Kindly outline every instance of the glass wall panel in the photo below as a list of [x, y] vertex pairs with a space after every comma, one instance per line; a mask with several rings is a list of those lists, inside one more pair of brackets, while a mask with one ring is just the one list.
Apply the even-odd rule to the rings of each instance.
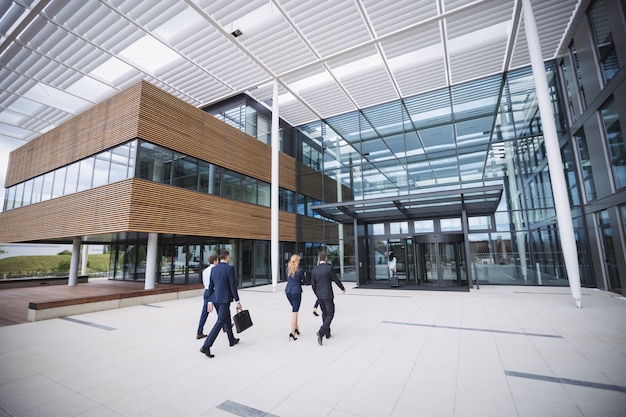
[[433, 220], [420, 220], [418, 221], [414, 221], [414, 230], [416, 234], [423, 233], [433, 233], [434, 231], [434, 224]]
[[221, 192], [221, 196], [227, 198], [235, 200], [241, 200], [241, 185], [242, 175], [231, 171], [225, 171], [222, 177]]
[[54, 198], [62, 196], [64, 192], [66, 170], [66, 166], [58, 169], [54, 173], [54, 183], [52, 195], [52, 198]]
[[42, 193], [42, 197], [41, 200], [44, 201], [49, 200], [51, 197], [52, 199], [55, 172], [49, 172], [43, 175]]
[[196, 191], [198, 188], [198, 174], [199, 168], [198, 159], [177, 153], [174, 153], [172, 185], [183, 188]]
[[491, 216], [472, 216], [468, 218], [469, 230], [488, 230], [492, 228], [491, 221]]
[[141, 178], [165, 184], [170, 184], [171, 169], [171, 165], [173, 158], [173, 153], [172, 151], [150, 143], [142, 141], [139, 149], [138, 174], [139, 178]]
[[596, 199], [596, 190], [594, 182], [591, 161], [589, 155], [587, 141], [584, 129], [581, 129], [575, 134], [573, 139], [578, 148], [579, 157], [581, 166], [581, 171], [585, 195], [587, 201], [591, 201]]
[[389, 224], [390, 232], [390, 234], [405, 234], [409, 233], [408, 222], [395, 222]]
[[[258, 200], [257, 204], [266, 207], [271, 207], [271, 185], [267, 183], [262, 181], [258, 181]], [[279, 208], [284, 210], [279, 202]], [[279, 193], [279, 201], [280, 199], [280, 191]]]
[[617, 257], [615, 247], [613, 232], [611, 228], [609, 215], [607, 210], [604, 210], [595, 214], [597, 221], [603, 248], [602, 253], [604, 255], [605, 267], [608, 283], [608, 289], [614, 291], [621, 291], [621, 283], [619, 277], [619, 273], [617, 265]]
[[451, 218], [447, 219], [441, 219], [440, 221], [441, 231], [444, 232], [458, 231], [462, 231], [462, 227], [461, 220], [460, 218]]
[[619, 115], [612, 97], [601, 109], [601, 112], [606, 139], [608, 143], [608, 147], [611, 160], [611, 165], [615, 182], [616, 190], [626, 186], [626, 147], [619, 120]]
[[39, 176], [33, 179], [33, 187], [31, 200], [31, 204], [37, 203], [37, 202], [41, 201], [42, 191], [43, 180], [43, 176]]
[[33, 188], [33, 180], [31, 179], [24, 182], [23, 192], [22, 197], [22, 204], [20, 205], [25, 206], [31, 204]]
[[111, 151], [106, 151], [99, 154], [95, 155], [95, 159], [93, 181], [93, 187], [97, 187], [108, 183], [109, 176], [109, 172], [111, 165]]
[[133, 141], [133, 142], [119, 146], [111, 150], [110, 168], [109, 173], [108, 182], [111, 183], [125, 179], [135, 175], [134, 170], [134, 150], [131, 157], [131, 151], [135, 148], [137, 141]]
[[253, 204], [257, 204], [257, 186], [258, 180], [249, 177], [242, 178], [241, 186], [242, 196], [241, 201], [247, 202]]
[[65, 178], [65, 184], [64, 188], [63, 195], [68, 195], [76, 192], [77, 191], [80, 162], [76, 162], [67, 166], [67, 170]]
[[589, 16], [597, 50], [597, 55], [605, 83], [608, 83], [616, 74], [620, 67], [619, 61], [610, 25], [609, 18], [604, 0], [595, 0], [589, 10]]
[[94, 159], [95, 158], [92, 157], [81, 160], [79, 166], [79, 174], [77, 187], [77, 191], [80, 191], [89, 189], [92, 187], [92, 183], [94, 172]]

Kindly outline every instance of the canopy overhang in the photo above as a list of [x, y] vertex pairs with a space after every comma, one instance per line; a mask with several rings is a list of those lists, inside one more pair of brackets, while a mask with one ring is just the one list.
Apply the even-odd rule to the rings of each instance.
[[448, 190], [432, 191], [362, 200], [346, 201], [325, 204], [313, 205], [312, 210], [324, 217], [340, 223], [351, 223], [355, 220], [359, 223], [376, 223], [390, 221], [399, 221], [454, 217], [460, 217], [464, 210], [469, 216], [490, 215], [495, 212], [500, 202], [503, 191], [503, 185], [491, 185], [486, 186]]

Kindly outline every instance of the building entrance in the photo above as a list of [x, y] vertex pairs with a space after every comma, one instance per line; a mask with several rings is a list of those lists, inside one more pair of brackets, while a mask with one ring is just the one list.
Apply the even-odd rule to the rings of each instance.
[[372, 241], [370, 257], [370, 269], [374, 273], [370, 275], [369, 284], [389, 284], [389, 275], [387, 265], [389, 252], [393, 252], [396, 259], [397, 275], [401, 286], [418, 286], [431, 289], [450, 289], [468, 287], [468, 282], [466, 266], [466, 259], [463, 234], [428, 234], [404, 238]]
[[413, 236], [415, 251], [415, 269], [418, 283], [424, 286], [441, 289], [468, 286], [468, 282], [466, 266], [466, 259], [464, 245], [464, 238], [462, 234], [431, 234], [427, 235]]

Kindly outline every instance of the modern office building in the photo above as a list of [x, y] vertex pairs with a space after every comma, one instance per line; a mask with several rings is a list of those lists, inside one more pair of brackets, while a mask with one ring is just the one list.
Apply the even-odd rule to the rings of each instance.
[[[8, 136], [22, 136], [28, 142], [11, 153], [5, 185], [4, 209], [0, 216], [0, 242], [73, 243], [75, 248], [92, 243], [110, 246], [112, 279], [196, 284], [207, 255], [225, 247], [233, 252], [242, 287], [276, 281], [277, 269], [294, 251], [303, 255], [306, 268], [314, 264], [318, 250], [326, 249], [343, 280], [366, 286], [387, 286], [387, 255], [396, 255], [401, 288], [468, 289], [474, 285], [578, 285], [622, 293], [626, 276], [626, 147], [621, 125], [626, 125], [626, 2], [622, 0], [564, 1], [345, 1], [312, 3], [301, 1], [204, 2], [168, 0], [153, 6], [131, 1], [93, 2], [88, 7], [55, 0], [11, 3], [2, 16], [4, 36], [0, 52], [2, 87], [0, 117]], [[159, 50], [146, 58], [140, 53], [151, 48]]]

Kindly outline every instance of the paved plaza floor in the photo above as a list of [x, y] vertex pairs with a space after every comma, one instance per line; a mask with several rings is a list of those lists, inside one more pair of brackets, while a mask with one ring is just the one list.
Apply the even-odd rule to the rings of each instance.
[[[288, 341], [291, 311], [281, 284], [239, 290], [243, 306], [250, 311], [254, 326], [239, 335], [241, 343], [231, 348], [225, 334], [219, 335], [212, 350], [212, 360], [199, 352], [203, 341], [194, 338], [203, 299], [197, 297], [0, 327], [0, 416], [168, 416], [231, 416], [432, 417], [550, 417], [622, 417], [626, 415], [626, 299], [615, 294], [583, 288], [582, 309], [577, 309], [568, 288], [484, 286], [467, 292], [441, 292], [356, 288], [348, 282], [346, 294], [336, 292], [336, 315], [332, 325], [332, 337], [319, 346], [315, 334], [322, 320], [312, 314], [314, 297], [310, 287], [305, 287], [299, 321], [301, 333], [297, 341]], [[212, 312], [205, 328], [207, 334], [217, 315]]]

